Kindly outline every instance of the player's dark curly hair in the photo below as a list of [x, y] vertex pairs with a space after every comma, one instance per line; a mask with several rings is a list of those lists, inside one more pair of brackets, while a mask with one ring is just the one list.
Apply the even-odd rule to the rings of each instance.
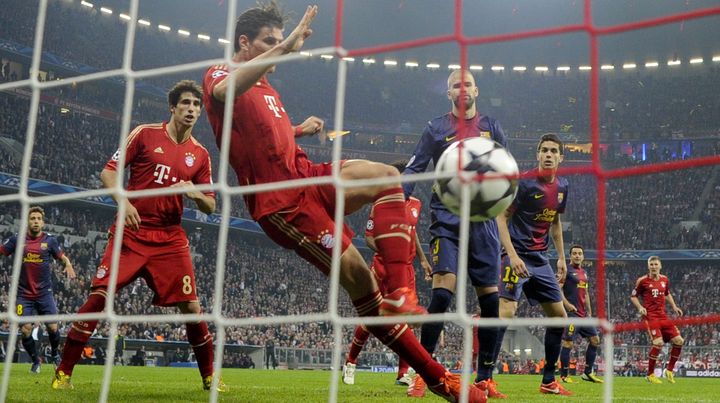
[[195, 81], [191, 80], [182, 80], [175, 84], [175, 86], [169, 91], [168, 96], [168, 100], [169, 106], [176, 106], [180, 100], [180, 96], [185, 92], [190, 92], [200, 100], [200, 104], [202, 108], [202, 102], [203, 96], [202, 89]]
[[275, 0], [267, 2], [258, 2], [256, 7], [249, 9], [241, 14], [237, 19], [234, 37], [234, 51], [237, 52], [240, 50], [239, 40], [240, 36], [245, 36], [251, 41], [255, 39], [263, 27], [283, 29], [284, 25], [288, 20], [288, 16], [281, 8]]
[[558, 144], [560, 154], [563, 155], [564, 153], [564, 145], [563, 143], [557, 135], [553, 133], [548, 133], [543, 135], [538, 143], [537, 150], [538, 151], [540, 151], [540, 148], [543, 142], [549, 141]]
[[572, 252], [573, 249], [579, 249], [584, 252], [584, 248], [582, 246], [578, 244], [575, 244], [570, 247], [569, 251]]

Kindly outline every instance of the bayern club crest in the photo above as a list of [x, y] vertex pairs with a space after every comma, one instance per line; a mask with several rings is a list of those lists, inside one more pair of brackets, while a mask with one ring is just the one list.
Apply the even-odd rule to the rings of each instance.
[[414, 218], [418, 218], [419, 214], [417, 209], [415, 208], [411, 208], [411, 213]]
[[195, 159], [195, 157], [192, 153], [188, 152], [186, 153], [185, 154], [185, 162], [186, 166], [191, 167], [194, 165], [196, 157]]
[[335, 241], [334, 237], [331, 232], [327, 230], [323, 230], [318, 236], [318, 241], [321, 245], [327, 249], [330, 249], [334, 247]]
[[107, 273], [106, 267], [102, 266], [100, 267], [99, 267], [96, 273], [96, 277], [99, 279], [101, 279], [105, 277]]

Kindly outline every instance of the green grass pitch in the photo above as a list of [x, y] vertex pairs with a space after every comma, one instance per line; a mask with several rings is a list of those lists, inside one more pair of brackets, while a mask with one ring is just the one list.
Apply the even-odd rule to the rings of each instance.
[[[331, 373], [327, 371], [281, 371], [227, 369], [223, 371], [223, 379], [231, 388], [230, 392], [221, 395], [220, 402], [297, 402], [306, 403], [327, 401]], [[109, 398], [110, 402], [192, 402], [207, 401], [208, 393], [202, 390], [199, 375], [196, 369], [184, 368], [114, 367]], [[51, 365], [43, 365], [41, 374], [29, 374], [29, 364], [15, 364], [12, 368], [7, 402], [96, 402], [101, 391], [102, 366], [77, 366], [73, 375], [74, 391], [57, 391], [50, 388], [53, 370]], [[720, 379], [700, 379], [678, 378], [676, 384], [651, 385], [642, 378], [615, 378], [614, 402], [720, 402]], [[574, 377], [579, 383], [568, 385], [568, 389], [575, 393], [573, 397], [545, 396], [538, 393], [540, 376], [510, 375], [495, 376], [502, 391], [509, 395], [507, 402], [544, 402], [553, 401], [576, 402], [602, 402], [602, 386], [580, 381], [579, 377]], [[408, 402], [404, 387], [394, 385], [394, 374], [380, 374], [357, 372], [354, 386], [340, 384], [338, 402], [368, 403]], [[432, 402], [445, 401], [429, 393], [423, 401]]]

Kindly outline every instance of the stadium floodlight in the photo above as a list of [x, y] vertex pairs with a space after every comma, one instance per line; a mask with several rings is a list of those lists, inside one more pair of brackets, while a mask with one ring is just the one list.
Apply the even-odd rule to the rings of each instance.
[[525, 66], [514, 66], [513, 69], [513, 71], [523, 72], [527, 70], [527, 67]]
[[409, 61], [405, 63], [405, 67], [417, 67], [419, 66], [419, 62]]
[[645, 63], [645, 67], [658, 67], [659, 65], [659, 63], [655, 61], [651, 61], [653, 62], [647, 62]]
[[129, 20], [132, 18], [129, 15], [123, 13], [119, 14], [120, 19]]
[[230, 41], [224, 38], [218, 38], [218, 42], [224, 44], [229, 44], [230, 42]]
[[569, 71], [570, 69], [570, 67], [568, 66], [559, 66], [555, 69], [558, 71]]
[[579, 65], [579, 70], [584, 71], [592, 70], [590, 69], [593, 67], [589, 66], [584, 65], [580, 66]]
[[386, 66], [395, 66], [399, 63], [395, 60], [393, 60], [387, 59], [389, 60], [384, 60], [383, 64]]
[[332, 55], [327, 54], [323, 54], [319, 56], [321, 57], [320, 58], [324, 59], [325, 60], [332, 60], [334, 56]]
[[375, 64], [376, 62], [376, 60], [372, 58], [363, 58], [362, 61], [362, 63], [367, 65], [371, 64]]
[[428, 63], [427, 65], [426, 63], [426, 68], [431, 69], [439, 69], [440, 67], [441, 66], [437, 63]]
[[638, 66], [634, 63], [626, 63], [622, 65], [623, 69], [634, 69]]
[[492, 67], [491, 65], [491, 70], [494, 71], [502, 71], [504, 70], [504, 66], [497, 65], [493, 65]]
[[158, 27], [159, 30], [168, 32], [169, 31], [171, 30], [171, 27], [165, 25], [159, 24]]
[[690, 64], [698, 64], [703, 63], [704, 59], [702, 58], [694, 58], [689, 61]]
[[601, 70], [614, 70], [614, 65], [601, 65]]
[[519, 348], [517, 348], [512, 351], [517, 355], [519, 355], [521, 351]]
[[712, 61], [715, 62], [720, 62], [720, 55], [716, 55], [718, 56], [713, 56]]
[[200, 40], [210, 40], [210, 36], [209, 36], [205, 34], [198, 34], [197, 37]]
[[668, 66], [677, 66], [681, 64], [681, 61], [678, 59], [674, 59], [676, 60], [669, 60], [667, 63]]
[[540, 72], [545, 72], [549, 70], [550, 69], [546, 66], [536, 66], [534, 69], [535, 71]]
[[83, 1], [80, 2], [81, 5], [85, 7], [92, 8], [95, 6], [91, 3], [83, 0]]
[[453, 70], [458, 70], [462, 67], [458, 64], [449, 64], [448, 67], [448, 69]]
[[343, 57], [342, 60], [345, 61], [350, 62], [354, 62], [355, 60], [355, 58], [353, 57]]
[[524, 351], [526, 354], [530, 354], [532, 353], [532, 349], [530, 348], [525, 348]]
[[150, 26], [152, 24], [148, 21], [143, 19], [139, 19], [138, 22], [138, 24], [146, 26]]
[[179, 35], [188, 36], [190, 35], [190, 32], [186, 30], [181, 29], [177, 29], [179, 30], [177, 31]]
[[477, 71], [483, 70], [483, 66], [481, 65], [470, 65], [469, 68], [470, 70]]
[[101, 7], [100, 10], [101, 12], [105, 14], [112, 15], [113, 13], [113, 11], [109, 8], [105, 7]]

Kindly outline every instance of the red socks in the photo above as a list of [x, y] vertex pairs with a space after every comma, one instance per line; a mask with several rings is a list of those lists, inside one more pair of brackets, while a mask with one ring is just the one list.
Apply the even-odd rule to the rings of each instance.
[[674, 345], [673, 343], [672, 348], [670, 354], [670, 359], [667, 368], [669, 371], [673, 371], [674, 369], [675, 364], [681, 355], [682, 345]]
[[206, 322], [200, 322], [198, 323], [186, 323], [188, 341], [192, 347], [196, 357], [200, 374], [204, 378], [213, 374], [214, 349], [212, 337], [209, 332], [208, 327]]
[[407, 215], [405, 198], [401, 187], [385, 189], [377, 195], [373, 205], [374, 237], [375, 242], [386, 269], [385, 283], [388, 294], [402, 287], [407, 287], [410, 283], [409, 275], [414, 273], [408, 269], [409, 256], [413, 240], [411, 236], [411, 227]]
[[649, 353], [648, 370], [648, 375], [650, 375], [654, 374], [654, 371], [658, 355], [661, 351], [661, 347], [658, 347], [653, 345]]
[[357, 364], [357, 359], [365, 344], [370, 336], [370, 332], [361, 325], [358, 325], [355, 329], [354, 335], [346, 361], [347, 363]]
[[[63, 371], [66, 375], [71, 375], [74, 367], [80, 359], [82, 354], [83, 349], [96, 327], [98, 322], [97, 320], [90, 320], [86, 321], [77, 321], [72, 323], [71, 328], [68, 334], [63, 350], [62, 359], [60, 364], [56, 370]], [[85, 304], [79, 309], [78, 313], [93, 313], [102, 312], [105, 307], [106, 289], [97, 289], [92, 291]]]
[[[405, 360], [408, 365], [414, 368], [416, 372], [422, 376], [425, 381], [430, 387], [441, 383], [440, 379], [444, 377], [446, 370], [442, 365], [432, 359], [428, 352], [424, 349], [407, 324], [397, 324], [395, 325], [381, 325], [367, 326], [367, 329], [383, 343]], [[353, 301], [359, 316], [379, 316], [379, 306], [382, 300], [381, 292], [377, 291], [371, 294]]]

